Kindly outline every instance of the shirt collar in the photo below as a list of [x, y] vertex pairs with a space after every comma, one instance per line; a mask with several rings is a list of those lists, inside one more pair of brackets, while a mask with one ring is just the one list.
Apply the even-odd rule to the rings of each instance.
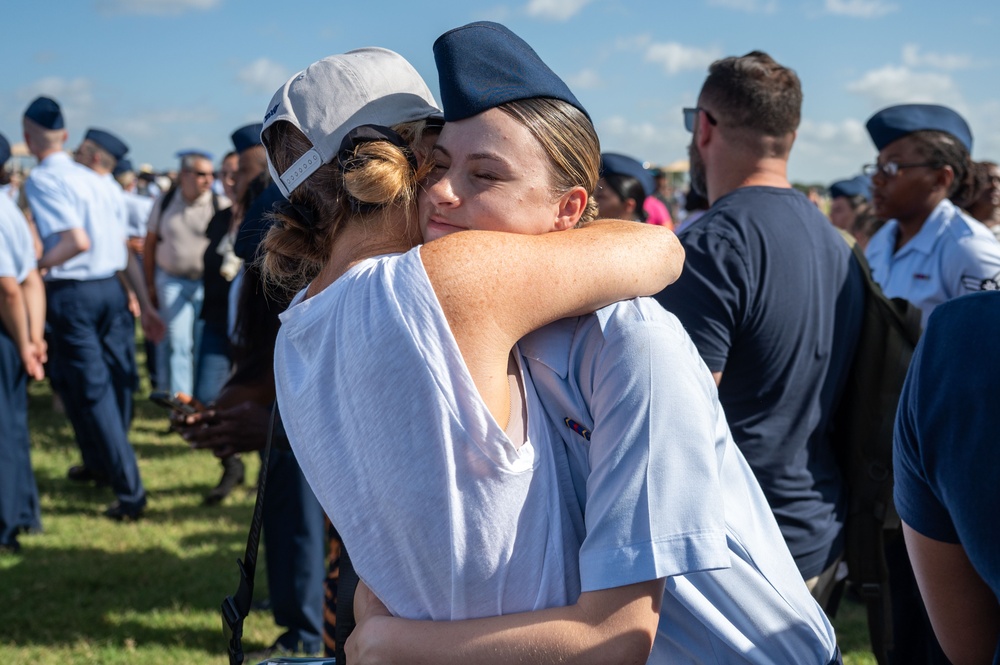
[[897, 254], [905, 252], [919, 252], [926, 255], [931, 254], [939, 236], [945, 231], [947, 220], [951, 219], [958, 212], [956, 207], [949, 199], [943, 199], [934, 209], [925, 221], [918, 232]]
[[527, 335], [518, 342], [518, 347], [522, 355], [526, 358], [537, 361], [548, 367], [564, 380], [568, 375], [570, 354], [572, 347], [572, 340], [579, 322], [579, 318], [568, 318], [559, 320]]

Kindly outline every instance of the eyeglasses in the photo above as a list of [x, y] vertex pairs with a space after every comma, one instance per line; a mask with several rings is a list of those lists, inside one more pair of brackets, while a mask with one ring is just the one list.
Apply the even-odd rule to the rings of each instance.
[[879, 174], [885, 177], [892, 178], [899, 174], [900, 171], [905, 168], [927, 167], [934, 168], [940, 168], [942, 165], [938, 162], [908, 163], [899, 163], [891, 161], [882, 164], [865, 164], [862, 169], [863, 174], [870, 177]]
[[693, 133], [699, 111], [704, 112], [706, 117], [711, 125], [715, 126], [718, 124], [716, 119], [712, 116], [710, 112], [701, 107], [696, 107], [692, 108], [684, 108], [683, 111], [684, 125], [686, 130]]

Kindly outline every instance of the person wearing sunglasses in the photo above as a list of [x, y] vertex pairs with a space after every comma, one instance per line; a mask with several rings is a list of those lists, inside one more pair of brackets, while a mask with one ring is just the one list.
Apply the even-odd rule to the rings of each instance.
[[1000, 286], [1000, 244], [989, 230], [964, 213], [953, 201], [964, 201], [975, 182], [970, 155], [973, 139], [969, 126], [959, 114], [948, 107], [928, 104], [906, 104], [886, 108], [873, 115], [865, 124], [878, 152], [877, 162], [866, 166], [864, 172], [872, 177], [875, 214], [888, 221], [872, 238], [865, 252], [874, 277], [887, 296], [905, 298], [921, 309], [923, 325], [936, 306], [957, 296], [982, 290], [997, 290]]
[[820, 210], [788, 182], [787, 167], [800, 118], [802, 97], [798, 75], [763, 52], [754, 52], [713, 62], [694, 108], [684, 110], [685, 127], [694, 134], [689, 148], [691, 188], [705, 194], [712, 208], [679, 236], [686, 251], [685, 269], [677, 283], [655, 298], [682, 321], [714, 376], [730, 428], [762, 487], [801, 575], [823, 606], [836, 588], [838, 563], [844, 549], [845, 488], [832, 449], [829, 426], [860, 331], [863, 297], [863, 274], [852, 263], [851, 250]]

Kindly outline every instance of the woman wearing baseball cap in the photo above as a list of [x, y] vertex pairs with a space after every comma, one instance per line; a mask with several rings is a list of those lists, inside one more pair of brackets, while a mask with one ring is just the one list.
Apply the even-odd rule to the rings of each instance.
[[[574, 536], [567, 507], [557, 489], [561, 448], [543, 425], [541, 407], [511, 348], [526, 333], [562, 316], [594, 309], [620, 298], [655, 292], [679, 275], [680, 247], [669, 232], [621, 222], [547, 236], [529, 237], [485, 232], [458, 234], [412, 249], [421, 239], [416, 214], [417, 185], [429, 166], [419, 166], [441, 119], [428, 88], [407, 61], [389, 50], [366, 48], [323, 59], [291, 78], [274, 96], [265, 115], [262, 138], [272, 176], [287, 198], [265, 240], [264, 270], [274, 286], [300, 292], [284, 314], [275, 350], [276, 389], [285, 427], [302, 470], [354, 559], [357, 572], [395, 615], [414, 618], [451, 619], [529, 610], [570, 601], [578, 592]], [[556, 219], [578, 217], [588, 198], [579, 187], [554, 195], [548, 211]], [[526, 518], [520, 513], [526, 502], [545, 507]], [[552, 285], [552, 292], [540, 294], [538, 284]]]

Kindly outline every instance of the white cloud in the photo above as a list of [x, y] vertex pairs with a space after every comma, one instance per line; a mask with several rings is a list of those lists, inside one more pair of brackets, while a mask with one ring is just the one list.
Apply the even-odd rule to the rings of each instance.
[[243, 84], [247, 93], [272, 93], [290, 77], [291, 73], [283, 66], [267, 58], [263, 57], [252, 62], [240, 70], [237, 74], [237, 80]]
[[84, 113], [92, 107], [94, 102], [94, 83], [89, 79], [81, 77], [73, 79], [65, 79], [53, 76], [43, 78], [18, 90], [15, 96], [26, 104], [41, 94], [55, 99], [61, 106], [64, 114], [70, 117]]
[[904, 65], [908, 67], [926, 67], [944, 70], [954, 70], [970, 68], [975, 64], [972, 58], [968, 55], [946, 54], [931, 52], [921, 53], [918, 45], [912, 43], [903, 45], [902, 52], [902, 60]]
[[736, 10], [751, 13], [764, 13], [768, 14], [776, 12], [778, 8], [777, 0], [708, 0], [709, 6], [713, 6]]
[[223, 0], [97, 0], [97, 9], [106, 14], [137, 14], [160, 15], [177, 15], [192, 11], [202, 11], [211, 9], [221, 4]]
[[831, 14], [860, 18], [877, 18], [899, 10], [898, 5], [882, 0], [825, 0], [825, 10]]
[[704, 70], [714, 61], [723, 56], [718, 50], [709, 48], [690, 47], [674, 42], [655, 43], [648, 46], [645, 55], [646, 62], [654, 62], [662, 65], [667, 73], [671, 75], [688, 70]]
[[570, 88], [576, 90], [594, 89], [602, 87], [604, 83], [600, 75], [596, 70], [587, 68], [580, 71], [575, 74], [566, 77], [566, 81]]
[[792, 182], [818, 182], [829, 183], [836, 179], [849, 177], [859, 173], [863, 164], [872, 161], [875, 151], [862, 121], [852, 118], [837, 122], [818, 122], [803, 118], [800, 125], [789, 163], [789, 174]]
[[592, 0], [530, 0], [525, 9], [528, 15], [539, 18], [559, 21], [563, 21], [567, 20], [579, 12], [585, 5], [589, 4]]
[[178, 126], [199, 126], [216, 121], [218, 114], [213, 108], [192, 109], [188, 108], [182, 109], [160, 109], [153, 112], [134, 114], [116, 123], [116, 127], [125, 135], [141, 138], [150, 138], [161, 136], [168, 125], [172, 134]]
[[620, 116], [613, 116], [599, 121], [597, 127], [603, 152], [617, 152], [631, 156], [640, 161], [658, 165], [664, 165], [687, 157], [687, 146], [690, 141], [690, 135], [682, 127], [680, 108], [674, 113], [669, 111], [667, 117], [676, 116], [676, 121], [664, 123], [660, 125], [647, 121], [639, 122]]
[[857, 80], [847, 85], [847, 90], [867, 99], [877, 106], [883, 106], [899, 103], [944, 103], [950, 106], [956, 106], [956, 100], [960, 97], [957, 87], [951, 77], [946, 74], [927, 72], [916, 72], [904, 66], [887, 65], [879, 69], [870, 71]]

